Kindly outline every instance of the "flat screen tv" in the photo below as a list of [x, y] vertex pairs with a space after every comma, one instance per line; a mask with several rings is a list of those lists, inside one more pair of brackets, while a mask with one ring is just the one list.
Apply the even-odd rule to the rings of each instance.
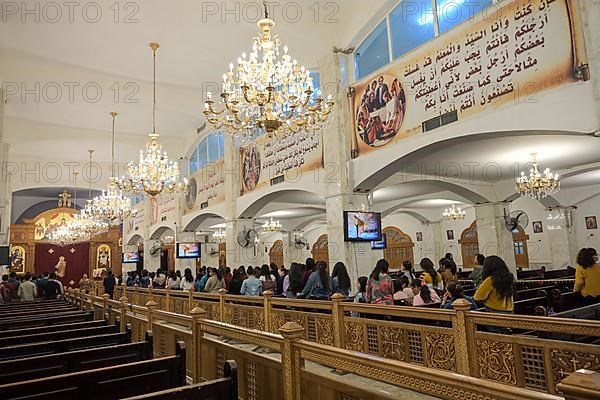
[[10, 250], [9, 246], [0, 246], [0, 265], [6, 266], [11, 265], [10, 254]]
[[200, 258], [200, 243], [193, 243], [177, 243], [176, 252], [176, 258], [184, 259], [195, 258]]
[[136, 252], [124, 252], [123, 255], [122, 262], [125, 263], [138, 263], [140, 260], [140, 256], [139, 252], [135, 251]]
[[371, 244], [371, 248], [374, 249], [386, 249], [387, 244], [386, 239], [386, 235], [384, 234], [383, 233], [382, 238], [380, 241], [372, 241]]
[[354, 242], [365, 242], [378, 241], [382, 240], [381, 223], [381, 214], [376, 212], [354, 211], [344, 211], [344, 229], [345, 241]]

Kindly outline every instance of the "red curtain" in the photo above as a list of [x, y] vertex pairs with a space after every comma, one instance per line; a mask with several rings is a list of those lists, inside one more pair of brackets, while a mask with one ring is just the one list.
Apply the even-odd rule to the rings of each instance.
[[46, 243], [36, 243], [35, 248], [35, 274], [39, 275], [45, 272], [54, 272], [60, 256], [64, 256], [66, 263], [66, 267], [65, 276], [59, 280], [66, 286], [70, 286], [70, 280], [74, 281], [74, 287], [78, 287], [79, 281], [83, 275], [89, 273], [89, 242], [61, 247]]

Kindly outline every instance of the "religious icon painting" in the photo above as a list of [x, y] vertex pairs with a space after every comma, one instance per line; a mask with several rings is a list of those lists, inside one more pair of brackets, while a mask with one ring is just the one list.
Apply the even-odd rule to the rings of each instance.
[[98, 247], [97, 252], [97, 260], [96, 269], [109, 269], [110, 267], [111, 255], [111, 251], [110, 246], [106, 245], [107, 244], [103, 244]]
[[364, 143], [372, 147], [377, 147], [385, 145], [395, 137], [403, 123], [406, 107], [406, 95], [402, 84], [399, 79], [391, 75], [380, 75], [364, 88], [361, 93], [356, 93], [360, 96], [360, 101], [356, 106], [355, 114], [357, 134]]
[[589, 230], [593, 230], [598, 229], [597, 221], [596, 216], [589, 216], [585, 218], [586, 228]]
[[11, 257], [10, 272], [14, 272], [18, 274], [23, 274], [25, 271], [25, 262], [26, 252], [24, 247], [20, 246], [12, 246], [10, 251]]

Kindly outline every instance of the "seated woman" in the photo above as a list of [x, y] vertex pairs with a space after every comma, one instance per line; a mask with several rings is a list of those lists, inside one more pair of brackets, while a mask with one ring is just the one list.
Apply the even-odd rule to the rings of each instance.
[[459, 283], [455, 282], [449, 282], [446, 289], [447, 290], [443, 298], [443, 303], [441, 307], [445, 309], [453, 309], [453, 304], [456, 300], [461, 299], [465, 299], [471, 303], [471, 309], [474, 310], [478, 308], [476, 303], [472, 297], [464, 295], [464, 292], [462, 287]]
[[321, 261], [316, 264], [317, 270], [311, 274], [302, 292], [297, 295], [298, 298], [307, 298], [317, 300], [328, 300], [332, 293], [332, 284], [331, 279], [327, 271], [327, 265]]
[[337, 262], [334, 266], [332, 276], [333, 293], [340, 293], [348, 299], [351, 284], [350, 280], [345, 264], [342, 262]]
[[575, 283], [573, 291], [575, 292], [579, 292], [583, 298], [583, 303], [585, 306], [600, 303], [600, 265], [598, 262], [598, 252], [593, 248], [584, 248], [579, 251], [577, 258], [577, 264], [575, 274]]
[[394, 301], [394, 304], [399, 305], [398, 303], [404, 302], [408, 304], [408, 305], [412, 305], [414, 296], [413, 290], [409, 287], [409, 279], [407, 276], [403, 276], [398, 280], [394, 280], [394, 293], [393, 297]]
[[420, 263], [420, 266], [423, 271], [420, 276], [420, 281], [423, 281], [432, 288], [441, 292], [443, 289], [443, 280], [442, 276], [439, 272], [435, 271], [434, 265], [431, 259], [427, 258], [423, 258]]
[[435, 290], [429, 286], [426, 282], [416, 278], [411, 286], [414, 294], [413, 306], [423, 306], [436, 303], [441, 303], [441, 299]]
[[447, 289], [448, 284], [451, 282], [458, 282], [457, 271], [457, 267], [455, 263], [450, 260], [446, 258], [439, 259], [440, 270], [444, 285], [444, 289]]
[[515, 281], [514, 277], [503, 260], [497, 256], [488, 256], [484, 262], [482, 276], [482, 283], [477, 289], [474, 296], [474, 300], [485, 305], [485, 311], [500, 313], [508, 313], [512, 314], [514, 311], [514, 303]]

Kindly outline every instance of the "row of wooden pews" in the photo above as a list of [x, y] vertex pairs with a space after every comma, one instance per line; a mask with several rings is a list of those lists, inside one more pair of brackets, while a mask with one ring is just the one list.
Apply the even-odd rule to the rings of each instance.
[[224, 378], [193, 385], [186, 385], [186, 350], [184, 342], [177, 342], [175, 355], [153, 359], [153, 340], [151, 332], [147, 332], [143, 342], [133, 342], [129, 325], [125, 332], [120, 332], [118, 326], [109, 325], [105, 320], [94, 320], [92, 312], [82, 311], [62, 300], [10, 303], [0, 306], [0, 397], [4, 400], [71, 400], [156, 399], [191, 400], [237, 400], [237, 368], [234, 361], [226, 361], [224, 368]]

